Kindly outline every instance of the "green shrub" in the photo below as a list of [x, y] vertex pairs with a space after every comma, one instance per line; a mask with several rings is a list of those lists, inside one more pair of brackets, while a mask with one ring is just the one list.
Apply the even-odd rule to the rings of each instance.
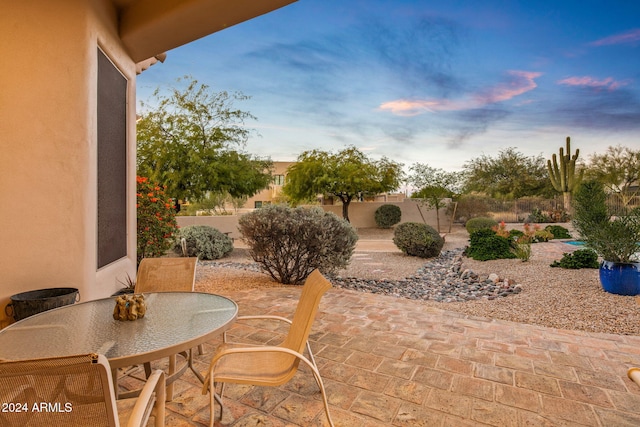
[[358, 236], [355, 230], [348, 222], [329, 212], [325, 212], [320, 208], [292, 208], [282, 205], [269, 205], [242, 216], [239, 221], [239, 228], [244, 240], [248, 245], [250, 256], [269, 274], [277, 281], [287, 284], [302, 284], [308, 275], [317, 268], [326, 274], [347, 266], [353, 253]]
[[[212, 227], [203, 225], [192, 225], [179, 229], [174, 247], [174, 252], [187, 256], [192, 257], [196, 256], [201, 260], [208, 260], [219, 259], [229, 254], [233, 249], [233, 243], [231, 238]], [[182, 239], [184, 240], [187, 253], [183, 254]]]
[[513, 229], [509, 230], [509, 236], [513, 241], [517, 241], [520, 237], [524, 236], [526, 234], [522, 231], [517, 229]]
[[545, 227], [545, 231], [546, 230], [552, 233], [554, 237], [552, 238], [557, 239], [568, 239], [572, 237], [569, 232], [567, 228], [561, 226], [555, 225], [549, 225]]
[[413, 222], [408, 222], [398, 225], [394, 231], [394, 235], [393, 242], [401, 251], [408, 255], [426, 258], [435, 257], [439, 255], [444, 244], [444, 240], [434, 228], [425, 224]]
[[595, 268], [599, 268], [598, 258], [597, 253], [590, 249], [580, 249], [570, 253], [564, 253], [562, 259], [558, 261], [555, 261], [549, 266], [554, 267], [559, 267], [567, 269]]
[[533, 241], [535, 243], [544, 242], [548, 242], [548, 241], [553, 239], [554, 237], [553, 233], [545, 229], [541, 229], [543, 230], [537, 230], [534, 232]]
[[401, 210], [399, 206], [390, 204], [384, 204], [377, 208], [374, 214], [374, 218], [377, 226], [380, 228], [390, 228], [394, 225], [398, 224], [401, 219]]
[[172, 199], [165, 194], [164, 188], [157, 184], [150, 182], [148, 178], [139, 176], [135, 178], [137, 183], [136, 200], [137, 226], [137, 265], [145, 257], [159, 257], [165, 254], [171, 247], [173, 240], [173, 236], [177, 229], [177, 224], [175, 218], [175, 212]]
[[516, 258], [516, 255], [512, 252], [509, 239], [497, 235], [493, 230], [484, 228], [473, 232], [470, 236], [470, 243], [466, 251], [466, 255], [471, 258], [482, 261], [498, 259], [503, 259]]
[[490, 229], [498, 226], [498, 222], [492, 218], [486, 217], [478, 217], [470, 219], [466, 222], [465, 226], [467, 230], [470, 235], [474, 232], [483, 229]]

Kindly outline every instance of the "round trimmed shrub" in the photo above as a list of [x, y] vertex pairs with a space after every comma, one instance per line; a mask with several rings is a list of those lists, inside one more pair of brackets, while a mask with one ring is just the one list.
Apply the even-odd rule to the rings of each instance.
[[377, 226], [380, 228], [390, 228], [397, 224], [401, 221], [401, 209], [399, 206], [390, 204], [384, 204], [377, 208], [374, 214], [374, 218]]
[[472, 259], [482, 261], [500, 259], [505, 259], [516, 258], [516, 256], [512, 251], [509, 239], [498, 235], [492, 229], [480, 229], [470, 234], [470, 243], [466, 250], [466, 255]]
[[490, 229], [494, 227], [498, 226], [498, 222], [492, 218], [486, 217], [478, 217], [467, 220], [465, 227], [470, 235], [476, 231], [483, 229]]
[[393, 242], [401, 251], [408, 255], [425, 258], [429, 258], [438, 256], [444, 244], [444, 240], [434, 228], [426, 224], [411, 222], [407, 222], [399, 225], [395, 228]]
[[545, 227], [545, 229], [553, 234], [553, 239], [569, 239], [572, 237], [570, 234], [568, 229], [564, 227], [557, 225], [549, 225]]
[[353, 253], [358, 236], [352, 225], [345, 220], [332, 213], [323, 211], [320, 207], [307, 208], [303, 207], [293, 208], [282, 205], [269, 205], [242, 216], [239, 220], [239, 229], [249, 248], [249, 252], [254, 261], [277, 281], [286, 284], [302, 284], [308, 275], [317, 268], [325, 274], [347, 266]]
[[557, 260], [550, 264], [551, 267], [560, 267], [566, 269], [599, 268], [598, 256], [597, 253], [590, 249], [579, 249], [571, 253], [564, 253], [562, 259], [558, 261]]
[[[204, 225], [191, 225], [179, 229], [176, 238], [176, 242], [173, 249], [176, 253], [190, 257], [197, 257], [201, 260], [211, 260], [223, 258], [233, 251], [233, 242], [231, 238], [212, 227]], [[182, 239], [184, 239], [186, 244], [186, 254], [183, 254], [182, 245]]]

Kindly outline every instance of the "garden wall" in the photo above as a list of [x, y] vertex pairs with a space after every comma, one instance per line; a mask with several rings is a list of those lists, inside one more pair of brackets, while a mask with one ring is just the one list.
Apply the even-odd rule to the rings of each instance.
[[[391, 204], [399, 206], [402, 211], [401, 222], [414, 222], [425, 223], [437, 229], [437, 219], [435, 210], [422, 205], [413, 199], [405, 199], [404, 201], [394, 202], [352, 202], [349, 209], [350, 223], [357, 228], [377, 228], [374, 218], [375, 210], [383, 204]], [[207, 225], [215, 228], [224, 233], [229, 233], [230, 237], [237, 239], [241, 237], [238, 231], [238, 219], [243, 213], [235, 215], [205, 216], [176, 216], [178, 224], [181, 228], [188, 225]], [[440, 211], [440, 232], [448, 232], [450, 225], [450, 217], [443, 207]], [[342, 218], [342, 205], [325, 205], [321, 206], [325, 211], [332, 212]]]

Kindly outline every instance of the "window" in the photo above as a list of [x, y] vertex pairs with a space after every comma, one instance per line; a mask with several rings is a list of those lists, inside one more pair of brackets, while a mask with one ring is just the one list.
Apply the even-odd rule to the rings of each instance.
[[112, 262], [127, 256], [127, 133], [126, 122], [127, 80], [104, 54], [98, 48], [97, 99], [97, 267], [101, 268]]
[[273, 180], [273, 184], [279, 186], [283, 186], [285, 181], [285, 175], [274, 175]]

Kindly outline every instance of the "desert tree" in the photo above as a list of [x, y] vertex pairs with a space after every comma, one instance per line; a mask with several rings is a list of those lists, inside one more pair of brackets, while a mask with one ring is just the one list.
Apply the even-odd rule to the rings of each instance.
[[545, 159], [541, 156], [527, 156], [519, 152], [513, 147], [509, 147], [500, 151], [496, 157], [485, 155], [467, 161], [463, 166], [464, 177], [463, 192], [467, 193], [476, 192], [486, 194], [492, 197], [515, 198], [548, 194], [553, 190], [547, 173]]
[[314, 150], [306, 151], [299, 155], [296, 162], [287, 169], [287, 180], [283, 188], [285, 195], [294, 203], [312, 200], [319, 195], [334, 196], [342, 202], [342, 214], [344, 219], [349, 220], [348, 209], [352, 200], [395, 190], [399, 187], [402, 176], [402, 165], [383, 157], [377, 161], [368, 157], [355, 147], [351, 146], [337, 152]]
[[628, 147], [619, 145], [617, 146], [609, 146], [606, 152], [602, 154], [594, 154], [590, 156], [587, 174], [590, 178], [600, 181], [608, 192], [618, 195], [622, 202], [623, 206], [628, 206], [633, 197], [638, 195], [638, 184], [640, 180], [640, 150], [633, 150]]
[[460, 191], [460, 186], [462, 179], [461, 173], [457, 172], [450, 172], [439, 168], [435, 168], [426, 164], [416, 163], [411, 166], [408, 181], [416, 190], [411, 196], [412, 198], [421, 199], [431, 208], [436, 210], [437, 231], [440, 231], [440, 226], [439, 209], [445, 206], [444, 199], [452, 197]]
[[252, 131], [245, 126], [245, 121], [255, 119], [250, 113], [236, 108], [234, 103], [248, 100], [242, 93], [217, 92], [188, 76], [177, 81], [179, 87], [169, 88], [164, 91], [156, 89], [150, 103], [143, 103], [137, 124], [137, 161], [138, 175], [145, 176], [166, 186], [166, 193], [175, 200], [201, 201], [212, 193], [227, 194], [235, 198], [253, 195], [270, 184], [272, 162], [242, 151]]

